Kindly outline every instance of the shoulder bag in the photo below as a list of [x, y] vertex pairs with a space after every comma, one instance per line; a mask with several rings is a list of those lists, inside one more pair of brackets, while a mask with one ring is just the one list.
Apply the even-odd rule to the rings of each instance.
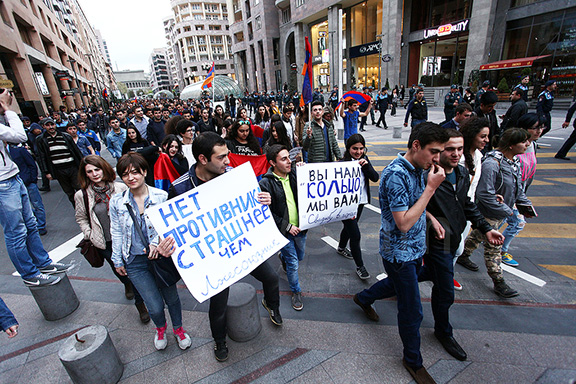
[[[79, 248], [81, 253], [89, 263], [92, 267], [97, 268], [102, 267], [104, 263], [104, 258], [101, 254], [96, 246], [92, 243], [90, 239], [82, 239], [76, 247]], [[84, 203], [87, 217], [88, 217], [89, 225], [91, 228], [91, 222], [89, 208], [87, 191], [84, 189], [82, 189]]]

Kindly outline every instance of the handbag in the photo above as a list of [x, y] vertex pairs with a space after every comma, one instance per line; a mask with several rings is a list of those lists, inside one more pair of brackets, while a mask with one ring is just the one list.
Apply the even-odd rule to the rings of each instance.
[[[99, 268], [103, 266], [104, 262], [104, 257], [100, 253], [97, 247], [92, 243], [90, 239], [82, 239], [76, 247], [79, 248], [81, 253], [93, 268]], [[91, 222], [89, 209], [87, 192], [83, 189], [83, 195], [84, 203], [90, 227], [91, 227]]]
[[[155, 278], [156, 284], [160, 287], [168, 287], [177, 283], [181, 278], [179, 272], [173, 262], [171, 257], [165, 257], [161, 255], [156, 259], [149, 259], [150, 263], [150, 267]], [[148, 240], [144, 235], [133, 210], [131, 205], [128, 203], [125, 204], [132, 219], [137, 233], [144, 244], [147, 244], [146, 249], [146, 254], [149, 254]]]

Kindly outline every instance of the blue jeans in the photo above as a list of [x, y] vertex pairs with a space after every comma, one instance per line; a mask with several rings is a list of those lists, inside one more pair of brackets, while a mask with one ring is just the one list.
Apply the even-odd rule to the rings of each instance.
[[287, 238], [289, 242], [285, 247], [281, 249], [281, 255], [286, 264], [286, 270], [288, 282], [293, 293], [298, 293], [302, 291], [299, 284], [298, 271], [299, 262], [303, 260], [305, 253], [305, 245], [307, 234], [307, 232], [300, 232], [298, 235], [294, 236], [287, 234]]
[[166, 319], [164, 311], [164, 302], [167, 305], [173, 328], [177, 329], [182, 326], [182, 315], [181, 304], [177, 290], [176, 284], [169, 287], [158, 287], [150, 265], [151, 262], [146, 255], [137, 255], [130, 263], [126, 265], [126, 270], [131, 282], [141, 295], [148, 310], [150, 316], [157, 328], [163, 327], [166, 323]]
[[505, 229], [502, 233], [505, 238], [504, 242], [501, 249], [501, 252], [507, 252], [510, 244], [513, 239], [524, 229], [526, 222], [523, 215], [521, 215], [517, 209], [513, 207], [513, 215], [507, 217], [505, 221], [507, 223], [507, 227]]
[[38, 188], [36, 183], [31, 183], [27, 188], [28, 193], [34, 216], [36, 217], [38, 230], [46, 230], [46, 217], [45, 210], [41, 196]]
[[415, 127], [419, 124], [426, 121], [425, 119], [420, 120], [416, 119], [412, 119], [411, 124], [411, 128], [413, 129]]
[[28, 279], [34, 277], [40, 273], [38, 269], [48, 266], [51, 262], [48, 254], [44, 248], [38, 232], [36, 219], [33, 214], [27, 190], [19, 176], [15, 176], [6, 180], [0, 181], [0, 224], [4, 228], [5, 241], [8, 254], [14, 266], [23, 279]]
[[440, 336], [453, 336], [453, 330], [449, 320], [449, 310], [454, 302], [454, 285], [453, 280], [454, 276], [453, 267], [453, 261], [454, 255], [443, 248], [441, 244], [434, 244], [432, 243], [428, 245], [428, 253], [424, 255], [424, 264], [420, 270], [418, 277], [418, 281], [433, 281], [431, 301], [431, 305], [435, 323], [435, 332]]
[[420, 334], [419, 330], [423, 317], [422, 308], [418, 283], [418, 277], [422, 264], [422, 257], [415, 260], [404, 262], [392, 262], [382, 259], [388, 278], [382, 280], [377, 282], [369, 288], [357, 294], [359, 301], [364, 304], [371, 305], [374, 301], [395, 296], [397, 297], [397, 307], [398, 311], [397, 318], [399, 333], [404, 347], [403, 352], [404, 359], [409, 366], [415, 369], [422, 367], [422, 357], [420, 351]]

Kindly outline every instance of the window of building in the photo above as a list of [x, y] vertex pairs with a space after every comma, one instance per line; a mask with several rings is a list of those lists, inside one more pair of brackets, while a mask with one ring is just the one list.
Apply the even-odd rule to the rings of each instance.
[[253, 40], [253, 32], [252, 23], [248, 23], [248, 38], [250, 41]]
[[378, 40], [377, 35], [382, 33], [382, 2], [377, 0], [369, 0], [351, 9], [351, 46], [355, 46], [374, 42]]
[[259, 16], [258, 15], [255, 19], [255, 24], [256, 30], [260, 30], [261, 28], [261, 17]]
[[244, 33], [241, 31], [234, 34], [235, 42], [236, 43], [243, 42], [244, 40]]
[[215, 70], [226, 70], [226, 65], [224, 64], [219, 64], [215, 65]]
[[198, 25], [194, 28], [196, 28], [196, 31], [200, 31], [204, 30], [204, 26], [202, 25]]
[[197, 20], [202, 20], [202, 15], [200, 14], [194, 14], [194, 19]]
[[191, 3], [191, 9], [194, 10], [201, 10], [201, 5], [197, 3], [193, 3], [192, 5]]
[[435, 26], [439, 26], [451, 23], [457, 21], [469, 18], [471, 13], [472, 4], [472, 0], [414, 0], [412, 4], [411, 25], [411, 31], [420, 30]]
[[279, 52], [280, 48], [279, 49], [280, 42], [278, 38], [273, 38], [272, 42], [273, 48], [273, 53], [274, 65], [279, 65], [279, 56], [280, 56]]
[[245, 2], [245, 6], [246, 18], [250, 18], [251, 16], [251, 9], [249, 0], [246, 0]]
[[217, 31], [221, 30], [221, 26], [217, 25], [209, 25], [209, 30], [213, 30]]
[[189, 32], [191, 31], [191, 27], [189, 26], [184, 26], [183, 28], [183, 32]]
[[30, 9], [31, 9], [33, 14], [37, 17], [38, 17], [38, 13], [37, 12], [36, 7], [33, 2], [32, 0], [29, 0], [30, 5]]
[[296, 7], [299, 7], [305, 4], [305, 0], [296, 0]]
[[282, 10], [281, 16], [281, 20], [283, 24], [290, 22], [291, 18], [291, 12], [290, 7], [286, 7], [288, 8]]
[[32, 43], [29, 32], [28, 27], [21, 23], [17, 21], [16, 20], [16, 25], [19, 32], [21, 38], [24, 43], [32, 47]]

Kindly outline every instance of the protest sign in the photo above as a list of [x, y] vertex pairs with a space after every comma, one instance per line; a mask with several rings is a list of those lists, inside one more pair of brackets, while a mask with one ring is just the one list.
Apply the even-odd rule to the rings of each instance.
[[363, 176], [358, 161], [326, 163], [312, 163], [297, 167], [298, 193], [299, 227], [304, 230], [332, 222], [346, 220], [356, 216], [360, 195], [360, 189], [364, 185]]
[[227, 173], [216, 178], [162, 204], [152, 207], [146, 211], [159, 235], [163, 237], [173, 236], [176, 241], [176, 249], [172, 258], [189, 290], [198, 301], [202, 302], [228, 287], [248, 274], [287, 244], [287, 240], [278, 231], [268, 206], [258, 203], [257, 196], [260, 190], [250, 163], [245, 163]]

